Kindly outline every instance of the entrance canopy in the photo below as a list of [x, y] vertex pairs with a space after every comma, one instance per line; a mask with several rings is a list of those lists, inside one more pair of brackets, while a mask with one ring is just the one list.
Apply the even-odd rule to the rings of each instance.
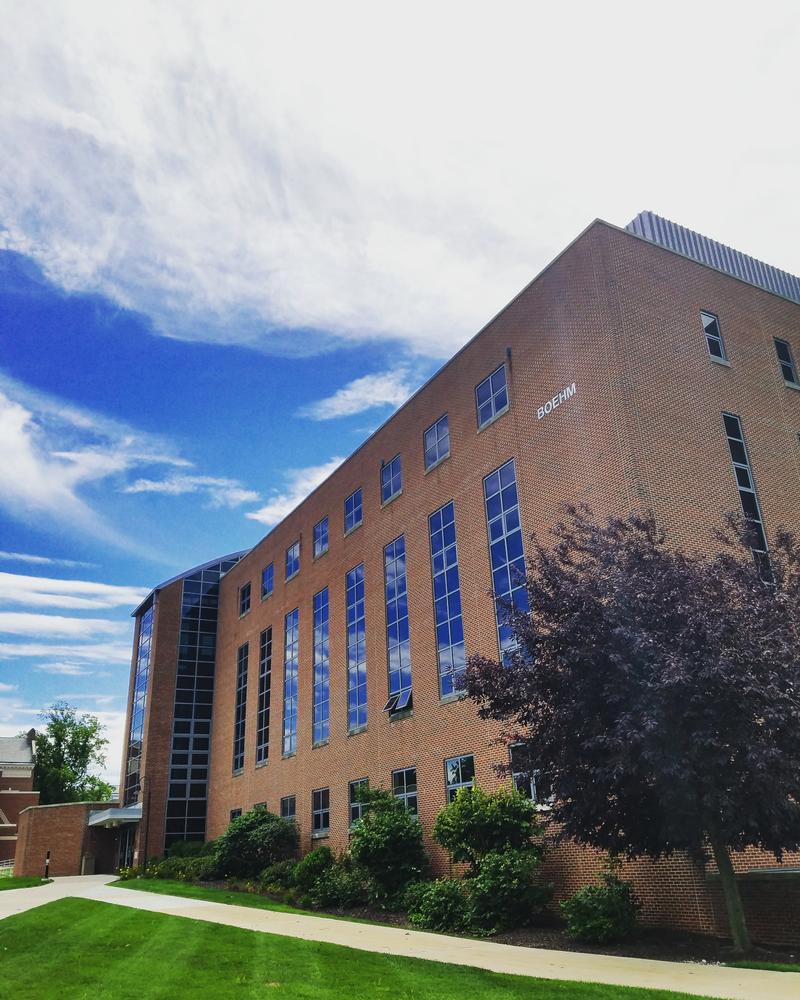
[[142, 817], [142, 803], [137, 803], [131, 806], [119, 807], [114, 807], [102, 810], [96, 810], [89, 813], [88, 827], [114, 827], [126, 823], [138, 823]]

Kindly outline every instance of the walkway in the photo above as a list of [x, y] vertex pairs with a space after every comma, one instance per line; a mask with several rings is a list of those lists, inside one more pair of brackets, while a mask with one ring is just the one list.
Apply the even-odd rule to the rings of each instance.
[[54, 883], [40, 888], [0, 891], [0, 919], [56, 899], [76, 896], [186, 918], [198, 919], [245, 929], [319, 941], [369, 951], [478, 967], [494, 971], [541, 978], [665, 989], [730, 1000], [799, 1000], [799, 977], [791, 973], [764, 972], [690, 963], [677, 963], [521, 947], [396, 928], [278, 912], [109, 887], [110, 875], [55, 879]]

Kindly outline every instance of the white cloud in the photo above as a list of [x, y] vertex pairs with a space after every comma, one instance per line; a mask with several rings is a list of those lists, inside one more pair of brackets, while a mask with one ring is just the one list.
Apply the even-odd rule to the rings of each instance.
[[206, 476], [175, 475], [163, 480], [141, 478], [124, 488], [125, 493], [157, 493], [173, 496], [198, 493], [206, 493], [212, 505], [219, 507], [233, 507], [257, 501], [259, 494], [242, 486], [237, 480]]
[[273, 496], [263, 507], [246, 514], [247, 518], [258, 521], [268, 526], [273, 526], [285, 517], [320, 484], [331, 475], [344, 459], [339, 456], [322, 465], [298, 469], [288, 470], [286, 474], [287, 484], [286, 490]]
[[[800, 200], [795, 197], [800, 135], [784, 126], [794, 118], [798, 14], [790, 0], [768, 2], [761, 18], [753, 19], [751, 5], [678, 3], [658, 22], [646, 4], [570, 6], [505, 1], [495, 5], [406, 2], [401, 14], [381, 3], [291, 4], [240, 0], [234, 16], [217, 1], [59, 4], [30, 0], [3, 8], [1, 145], [16, 152], [0, 181], [0, 208], [6, 246], [37, 257], [50, 277], [70, 289], [95, 289], [153, 316], [162, 334], [258, 345], [280, 352], [305, 353], [319, 349], [321, 329], [350, 340], [399, 337], [414, 351], [439, 358], [454, 351], [596, 215], [622, 224], [648, 207], [790, 270], [800, 271]], [[696, 39], [714, 38], [714, 59], [697, 58]], [[635, 86], [631, 86], [631, 54], [645, 53]], [[744, 67], [719, 86], [719, 65]], [[655, 68], [691, 64], [689, 75]]]
[[33, 668], [35, 671], [49, 674], [69, 676], [90, 676], [95, 672], [82, 665], [70, 663], [53, 662], [49, 663], [35, 664]]
[[26, 643], [0, 643], [0, 656], [8, 659], [57, 657], [69, 662], [76, 660], [95, 664], [122, 664], [129, 665], [131, 661], [131, 645], [123, 642], [82, 643], [44, 643], [35, 641]]
[[94, 568], [97, 564], [82, 561], [24, 553], [0, 551], [0, 560], [5, 561], [19, 562], [36, 565], [45, 565], [60, 566], [72, 568]]
[[15, 635], [29, 636], [33, 638], [47, 637], [84, 639], [104, 635], [125, 634], [129, 629], [128, 623], [111, 621], [106, 619], [82, 618], [19, 612], [0, 612], [0, 634], [5, 633]]
[[17, 690], [17, 685], [0, 682], [0, 692], [9, 692]]
[[36, 726], [39, 722], [39, 709], [27, 704], [17, 696], [10, 697], [0, 697], [0, 736], [8, 736], [17, 735], [20, 731]]
[[23, 604], [32, 607], [56, 607], [86, 610], [110, 608], [126, 606], [132, 609], [140, 604], [149, 593], [148, 589], [72, 580], [63, 580], [0, 572], [0, 603]]
[[409, 369], [401, 368], [395, 371], [371, 374], [356, 379], [339, 389], [332, 395], [300, 408], [297, 414], [319, 421], [323, 421], [357, 414], [373, 408], [387, 405], [397, 408], [412, 394]]

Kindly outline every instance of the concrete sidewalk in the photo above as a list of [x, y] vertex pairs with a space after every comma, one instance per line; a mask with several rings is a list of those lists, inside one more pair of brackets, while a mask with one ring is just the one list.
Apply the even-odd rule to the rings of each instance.
[[663, 989], [730, 1000], [797, 1000], [800, 996], [800, 975], [685, 963], [677, 963], [520, 947], [390, 927], [278, 912], [110, 887], [111, 876], [90, 876], [79, 878], [60, 878], [45, 887], [0, 892], [0, 919], [60, 898], [77, 896], [107, 903], [262, 932], [324, 942], [369, 951], [478, 967], [492, 971], [541, 978]]

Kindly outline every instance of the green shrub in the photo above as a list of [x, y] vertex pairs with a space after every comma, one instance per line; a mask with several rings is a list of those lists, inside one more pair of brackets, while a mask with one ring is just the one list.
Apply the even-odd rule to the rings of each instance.
[[144, 876], [144, 870], [140, 867], [129, 866], [131, 867], [122, 867], [119, 869], [118, 876], [119, 880], [124, 881], [130, 880], [142, 877]]
[[196, 857], [203, 853], [205, 846], [204, 841], [176, 841], [165, 851], [167, 858], [185, 858]]
[[367, 880], [364, 872], [352, 863], [346, 855], [333, 865], [325, 869], [308, 892], [316, 908], [348, 909], [363, 904], [367, 898]]
[[380, 789], [369, 789], [360, 794], [365, 806], [364, 817], [354, 826], [351, 837], [350, 853], [354, 862], [365, 871], [369, 879], [372, 898], [386, 906], [394, 906], [409, 884], [422, 878], [428, 867], [428, 859], [424, 849], [421, 825], [390, 792]]
[[466, 881], [471, 904], [471, 915], [474, 928], [488, 934], [513, 927], [527, 926], [541, 918], [552, 895], [552, 885], [537, 884], [535, 878], [542, 861], [542, 852], [539, 848], [530, 847], [489, 853], [482, 858], [478, 873]]
[[478, 869], [481, 859], [488, 853], [527, 846], [537, 830], [536, 809], [533, 803], [514, 788], [504, 786], [489, 794], [476, 786], [460, 790], [453, 801], [439, 812], [433, 828], [433, 838], [444, 847], [455, 862], [469, 862], [474, 873]]
[[415, 883], [407, 889], [404, 902], [410, 922], [413, 926], [424, 929], [449, 932], [459, 932], [471, 929], [471, 907], [465, 880], [454, 878], [443, 878], [434, 881]]
[[268, 866], [261, 872], [260, 879], [261, 883], [266, 887], [274, 889], [287, 889], [294, 884], [294, 878], [298, 862], [291, 859], [287, 859]]
[[279, 817], [260, 805], [232, 821], [227, 830], [215, 843], [214, 855], [218, 872], [222, 877], [256, 878], [267, 866], [289, 858], [297, 851], [298, 832], [295, 824]]
[[317, 880], [325, 871], [333, 866], [335, 862], [335, 856], [329, 847], [321, 846], [307, 853], [296, 866], [293, 880], [293, 884], [301, 894], [308, 894]]
[[642, 905], [634, 895], [632, 884], [619, 878], [615, 865], [609, 864], [608, 868], [599, 875], [602, 885], [586, 886], [560, 905], [567, 924], [567, 930], [570, 936], [582, 941], [600, 944], [604, 944], [629, 937], [636, 929], [638, 913]]
[[188, 878], [193, 880], [202, 881], [212, 881], [218, 877], [217, 862], [215, 856], [200, 855], [194, 858], [188, 859], [188, 863], [185, 870]]

